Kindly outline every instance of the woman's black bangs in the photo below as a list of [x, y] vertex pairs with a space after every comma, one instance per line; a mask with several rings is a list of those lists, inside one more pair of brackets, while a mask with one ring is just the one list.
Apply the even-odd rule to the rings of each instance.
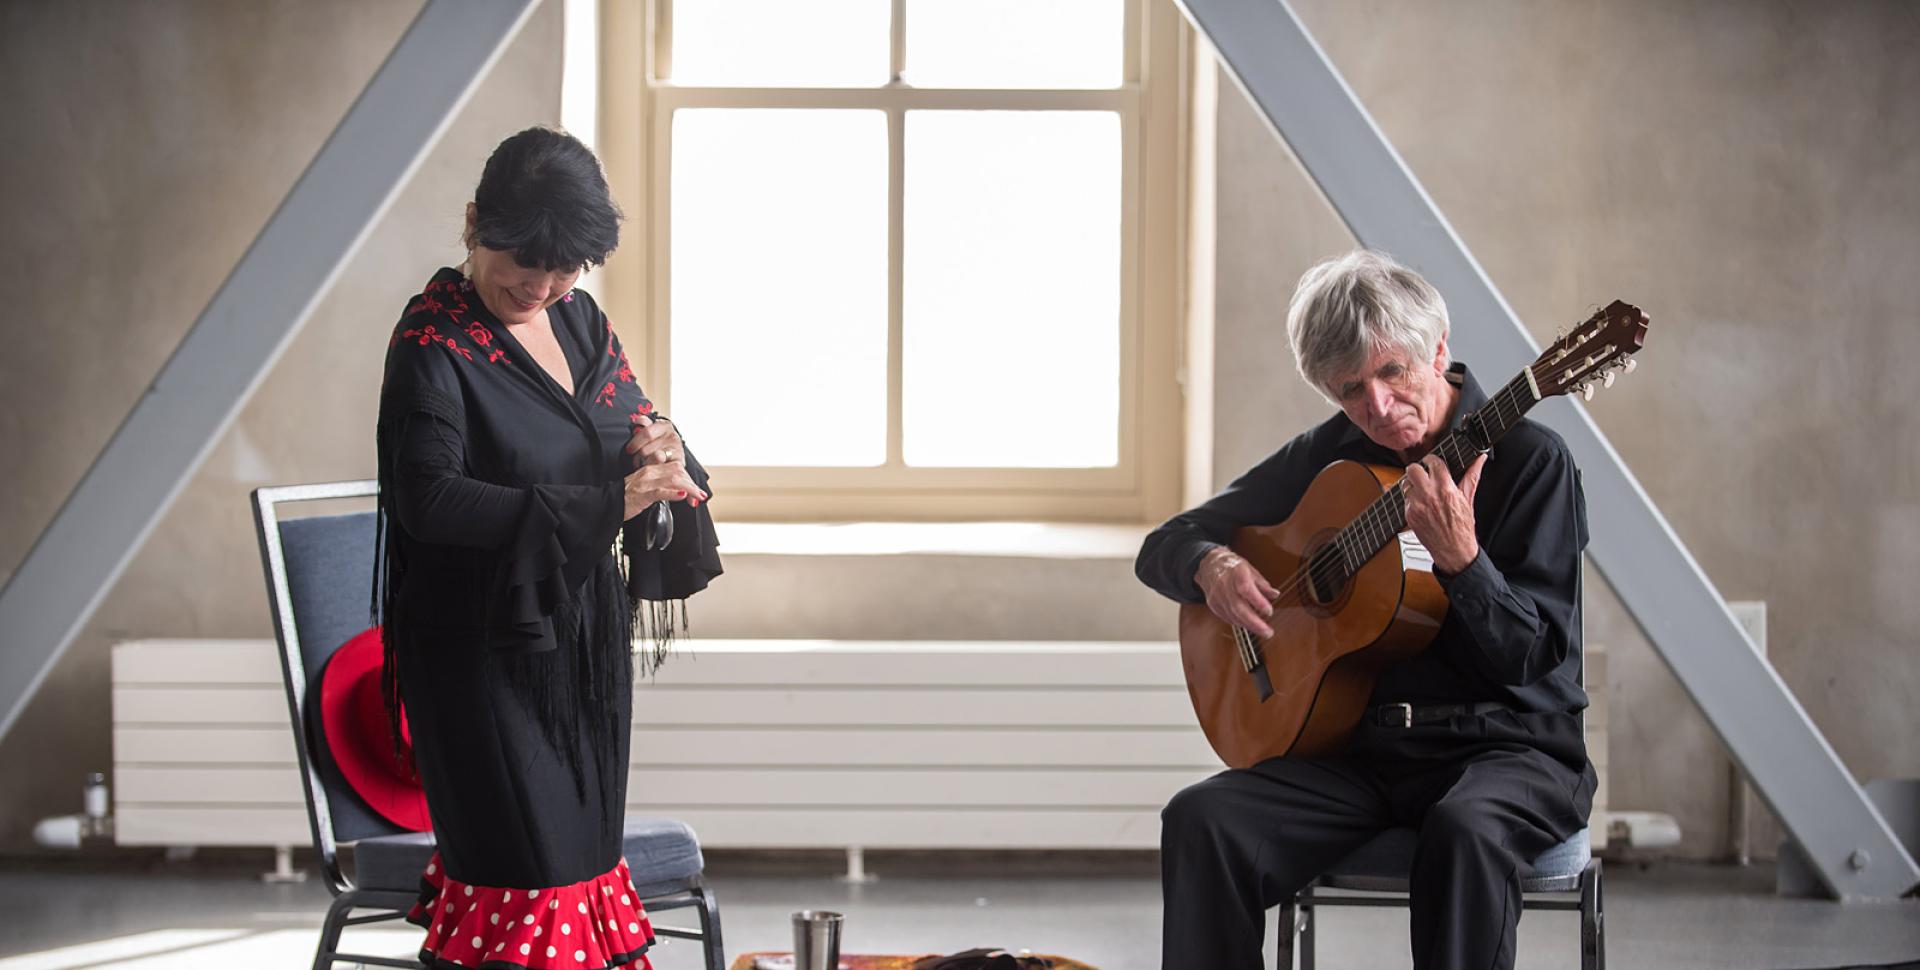
[[596, 232], [595, 227], [577, 224], [569, 225], [546, 210], [538, 209], [519, 220], [483, 220], [476, 227], [476, 241], [487, 248], [512, 253], [517, 264], [526, 268], [543, 268], [549, 271], [563, 271], [603, 265], [618, 239], [605, 237], [611, 233]]

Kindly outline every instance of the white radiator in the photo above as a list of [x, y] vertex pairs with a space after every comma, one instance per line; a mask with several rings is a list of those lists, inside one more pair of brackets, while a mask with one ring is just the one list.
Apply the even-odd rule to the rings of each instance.
[[[629, 810], [683, 818], [709, 847], [1153, 848], [1158, 842], [1158, 810], [1176, 790], [1219, 769], [1188, 707], [1175, 645], [1158, 643], [754, 641], [685, 643], [656, 679], [636, 686]], [[149, 640], [116, 644], [113, 653], [116, 838], [128, 845], [306, 845], [309, 839], [275, 648], [271, 641]]]

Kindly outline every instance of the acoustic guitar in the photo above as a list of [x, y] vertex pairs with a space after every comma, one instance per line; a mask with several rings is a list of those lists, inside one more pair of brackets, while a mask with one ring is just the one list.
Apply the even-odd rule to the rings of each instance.
[[[1288, 520], [1276, 525], [1242, 527], [1229, 546], [1259, 571], [1279, 593], [1270, 623], [1275, 636], [1265, 639], [1220, 619], [1203, 603], [1181, 606], [1180, 645], [1188, 692], [1207, 739], [1225, 764], [1242, 769], [1275, 756], [1308, 757], [1336, 753], [1364, 714], [1379, 670], [1426, 649], [1449, 608], [1428, 554], [1407, 528], [1401, 469], [1342, 460], [1318, 473]], [[1617, 375], [1632, 370], [1650, 321], [1639, 308], [1616, 300], [1562, 336], [1435, 447], [1456, 478], [1542, 399], [1575, 391], [1590, 401], [1596, 382], [1610, 387]]]

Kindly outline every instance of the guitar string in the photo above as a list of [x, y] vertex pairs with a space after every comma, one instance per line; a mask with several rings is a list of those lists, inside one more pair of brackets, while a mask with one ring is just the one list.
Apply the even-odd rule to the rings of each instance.
[[[1355, 526], [1360, 527], [1370, 543], [1384, 549], [1386, 535], [1373, 539], [1375, 528], [1389, 532], [1393, 516], [1404, 516], [1403, 480], [1387, 490], [1328, 545], [1337, 547]], [[1276, 589], [1275, 603], [1301, 592], [1309, 580], [1316, 585], [1325, 585], [1342, 571], [1350, 555], [1348, 548], [1341, 546], [1338, 551], [1342, 560], [1342, 565], [1333, 564], [1330, 557], [1311, 557], [1304, 572], [1298, 566], [1291, 577]], [[1517, 378], [1495, 395], [1489, 404], [1500, 421], [1516, 420], [1525, 413], [1517, 399], [1522, 386]], [[1451, 434], [1435, 447], [1437, 452], [1451, 445], [1454, 453], [1449, 465], [1464, 461], [1465, 456], [1459, 453], [1464, 442], [1458, 432]], [[1399, 506], [1390, 514], [1385, 511], [1389, 504]], [[1312, 558], [1320, 559], [1318, 565], [1312, 565]], [[1371, 554], [1361, 565], [1372, 559]], [[1346, 569], [1350, 574], [1358, 570]], [[1236, 632], [1243, 629], [1235, 625]]]
[[[1336, 564], [1325, 558], [1304, 577], [1296, 570], [1288, 585], [1296, 586], [1309, 578], [1317, 584], [1325, 583], [1343, 571], [1351, 575], [1359, 567], [1351, 562], [1354, 548], [1375, 550], [1358, 564], [1368, 562], [1397, 530], [1392, 527], [1396, 519], [1403, 519], [1405, 511], [1403, 480], [1387, 490], [1329, 544], [1338, 546], [1342, 563]], [[1522, 376], [1531, 375], [1534, 381], [1524, 384], [1518, 375], [1491, 398], [1488, 405], [1506, 427], [1501, 434], [1526, 413], [1526, 409], [1547, 395], [1536, 395], [1544, 371], [1556, 362], [1536, 361], [1525, 369]], [[1464, 464], [1467, 456], [1460, 453], [1462, 443], [1457, 433], [1450, 435], [1434, 448], [1438, 453], [1452, 445], [1452, 457], [1442, 454], [1450, 465]], [[1521, 397], [1524, 389], [1527, 406], [1522, 406]]]
[[[1336, 548], [1341, 562], [1336, 566], [1329, 557], [1322, 558], [1318, 568], [1310, 565], [1305, 576], [1298, 566], [1289, 580], [1276, 590], [1275, 602], [1300, 592], [1308, 579], [1320, 583], [1345, 571], [1350, 579], [1358, 570], [1350, 562], [1352, 556], [1350, 539], [1364, 537], [1358, 547], [1376, 550], [1361, 562], [1361, 567], [1383, 548], [1396, 518], [1404, 524], [1404, 477], [1371, 504], [1355, 521], [1342, 529], [1328, 545]], [[1546, 397], [1537, 393], [1539, 378], [1537, 362], [1524, 369], [1523, 374], [1532, 376], [1525, 406], [1518, 400], [1522, 385], [1518, 376], [1491, 399], [1488, 405], [1504, 427], [1494, 437], [1503, 436], [1531, 405]], [[1263, 660], [1253, 632], [1232, 624], [1236, 645], [1248, 670], [1256, 669]], [[1435, 449], [1450, 466], [1465, 465], [1464, 436], [1456, 431], [1443, 439]], [[1376, 538], [1373, 531], [1382, 528], [1382, 535]], [[1450, 457], [1444, 452], [1450, 448], [1453, 453]], [[1505, 414], [1510, 407], [1513, 415]]]
[[[1354, 524], [1360, 529], [1360, 548], [1378, 548], [1385, 542], [1388, 533], [1400, 531], [1393, 528], [1393, 519], [1404, 514], [1404, 494], [1397, 483], [1382, 498], [1368, 508]], [[1489, 403], [1489, 407], [1503, 424], [1509, 424], [1523, 414], [1517, 399], [1520, 389], [1516, 380], [1500, 390]], [[1442, 441], [1435, 449], [1451, 465], [1466, 465], [1469, 456], [1464, 449], [1468, 446], [1460, 434], [1454, 433]], [[1351, 549], [1343, 549], [1344, 554]]]
[[[1357, 527], [1361, 549], [1370, 546], [1383, 547], [1388, 533], [1395, 532], [1391, 528], [1392, 516], [1404, 514], [1404, 497], [1399, 482], [1390, 488], [1329, 544], [1339, 553], [1341, 562], [1336, 564], [1331, 556], [1318, 557], [1318, 565], [1309, 565], [1307, 573], [1301, 576], [1299, 570], [1277, 591], [1276, 600], [1298, 590], [1309, 579], [1316, 585], [1325, 585], [1343, 571], [1350, 573], [1354, 571], [1353, 548], [1349, 541]], [[1435, 448], [1437, 453], [1449, 449], [1454, 452], [1451, 456], [1441, 455], [1452, 463], [1458, 463], [1465, 457], [1458, 453], [1461, 447], [1457, 436], [1451, 435]], [[1389, 505], [1395, 507], [1392, 513], [1387, 512]]]
[[[1390, 534], [1396, 531], [1393, 527], [1394, 520], [1405, 515], [1404, 494], [1398, 481], [1336, 537], [1342, 560], [1340, 567], [1326, 561], [1308, 575], [1318, 584], [1336, 576], [1343, 566], [1350, 575], [1356, 568], [1351, 562], [1354, 547], [1375, 550], [1361, 561], [1362, 565], [1382, 548]], [[1532, 393], [1539, 385], [1543, 371], [1550, 368], [1553, 362], [1536, 361], [1525, 369], [1534, 379], [1531, 385], [1523, 384], [1518, 376], [1488, 401], [1495, 416], [1509, 427], [1526, 413], [1521, 401], [1522, 390], [1526, 390], [1527, 408], [1546, 396]], [[1454, 456], [1441, 455], [1451, 465], [1464, 463], [1467, 456], [1460, 453], [1461, 442], [1455, 433], [1436, 446], [1436, 453], [1453, 445]], [[1349, 538], [1360, 540], [1356, 543], [1346, 542]], [[1586, 370], [1591, 371], [1596, 368], [1590, 363]], [[1301, 580], [1296, 572], [1293, 582]]]
[[[1378, 550], [1383, 547], [1388, 537], [1400, 531], [1392, 527], [1394, 519], [1404, 515], [1404, 494], [1401, 481], [1387, 490], [1329, 545], [1337, 546], [1342, 562], [1336, 565], [1330, 557], [1323, 558], [1317, 566], [1311, 567], [1306, 578], [1297, 575], [1288, 582], [1291, 586], [1310, 578], [1316, 585], [1323, 585], [1343, 571], [1354, 572], [1354, 546], [1348, 539], [1359, 538], [1358, 548]], [[1519, 417], [1518, 401], [1512, 399], [1519, 390], [1515, 382], [1502, 389], [1489, 404], [1497, 418], [1504, 422], [1510, 419], [1506, 412], [1511, 408], [1514, 420]], [[1434, 450], [1451, 465], [1465, 464], [1465, 439], [1457, 432], [1444, 439]], [[1369, 554], [1361, 565], [1373, 557]]]
[[[1321, 562], [1321, 567], [1310, 568], [1304, 577], [1297, 568], [1293, 576], [1275, 592], [1275, 603], [1304, 590], [1304, 582], [1310, 578], [1317, 584], [1324, 584], [1341, 569], [1332, 565], [1331, 556]], [[1252, 631], [1235, 624], [1233, 634], [1242, 665], [1250, 670], [1261, 666], [1260, 647]], [[1364, 522], [1363, 531], [1370, 539], [1374, 527], [1385, 522], [1372, 522], [1390, 498], [1395, 506], [1405, 500], [1400, 491], [1400, 481], [1372, 504], [1367, 509], [1355, 523]], [[1452, 448], [1453, 454], [1450, 458], [1442, 452], [1442, 458], [1456, 465], [1465, 459], [1465, 455], [1461, 455], [1461, 438], [1455, 434], [1450, 434], [1433, 451]], [[1343, 530], [1329, 546], [1337, 546], [1343, 564], [1350, 554], [1342, 542], [1347, 530]], [[1493, 402], [1497, 418], [1506, 403], [1507, 394], [1503, 394]], [[1402, 507], [1395, 514], [1400, 516], [1406, 510]], [[1384, 547], [1384, 538], [1379, 539], [1380, 547]]]

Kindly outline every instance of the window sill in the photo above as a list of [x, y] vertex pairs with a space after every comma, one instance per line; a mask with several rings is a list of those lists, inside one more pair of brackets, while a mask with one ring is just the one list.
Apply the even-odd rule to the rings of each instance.
[[926, 556], [930, 555], [1015, 558], [1133, 560], [1152, 525], [1124, 525], [1028, 522], [858, 522], [836, 523], [721, 522], [719, 526], [723, 555], [836, 556]]

